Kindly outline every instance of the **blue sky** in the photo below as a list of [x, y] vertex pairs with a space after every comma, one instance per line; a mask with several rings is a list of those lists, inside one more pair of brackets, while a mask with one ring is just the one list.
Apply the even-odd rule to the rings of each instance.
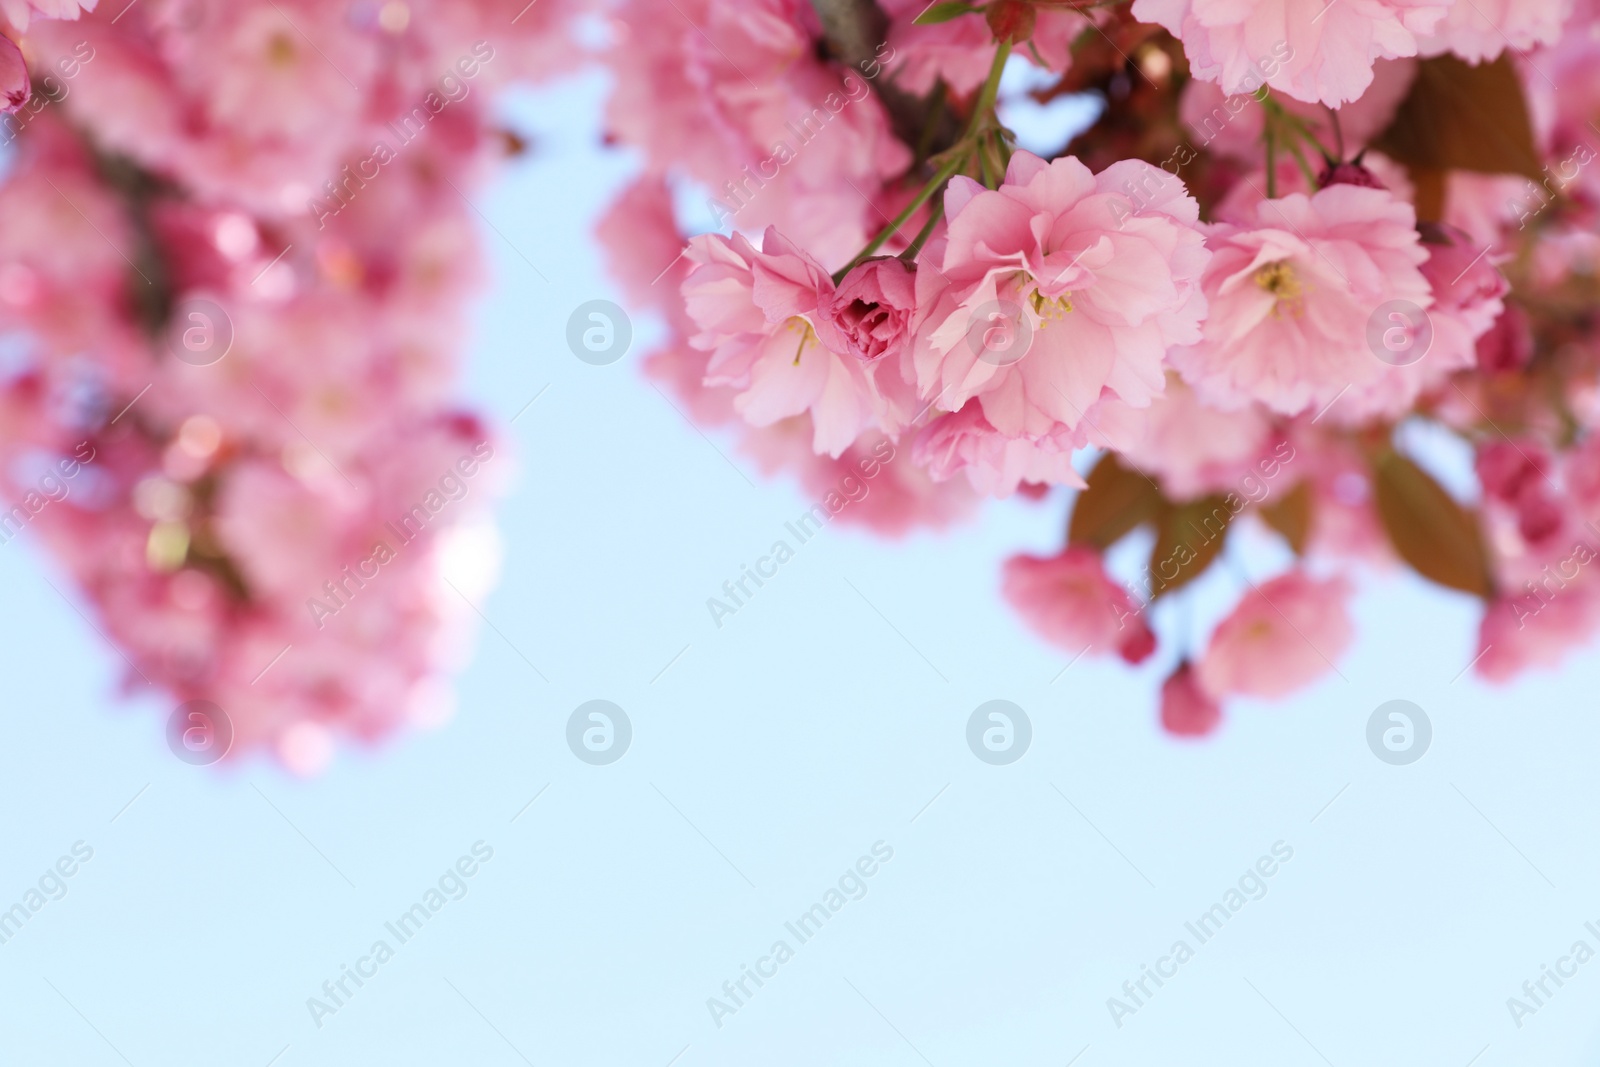
[[[0, 907], [20, 899], [79, 842], [94, 853], [0, 953], [0, 1062], [161, 1065], [486, 1064], [707, 1065], [1210, 1064], [1592, 1064], [1600, 962], [1582, 966], [1516, 1026], [1505, 1003], [1583, 939], [1600, 951], [1600, 863], [1587, 844], [1597, 808], [1594, 657], [1495, 691], [1461, 675], [1475, 644], [1472, 605], [1397, 574], [1363, 575], [1356, 646], [1333, 678], [1284, 705], [1237, 704], [1219, 736], [1200, 745], [1175, 742], [1155, 728], [1154, 694], [1169, 657], [1135, 671], [1093, 658], [1075, 664], [1035, 640], [997, 599], [998, 565], [1010, 553], [1057, 546], [1063, 502], [994, 504], [969, 526], [896, 544], [828, 527], [719, 630], [704, 603], [808, 504], [791, 485], [745, 478], [641, 379], [637, 363], [656, 327], [639, 318], [633, 351], [609, 367], [580, 363], [565, 346], [567, 318], [583, 302], [621, 297], [603, 277], [588, 231], [632, 162], [597, 145], [602, 79], [592, 76], [507, 104], [537, 149], [479, 199], [496, 283], [480, 307], [464, 393], [507, 428], [519, 471], [499, 511], [506, 561], [450, 724], [370, 752], [342, 752], [322, 778], [298, 782], [259, 760], [220, 770], [183, 765], [164, 747], [161, 702], [117, 697], [118, 658], [77, 612], [72, 591], [25, 536], [0, 548], [9, 611], [0, 613], [0, 648], [10, 681], [0, 759]], [[1034, 730], [1027, 755], [1006, 767], [981, 763], [965, 746], [971, 711], [996, 698], [1024, 707]], [[1390, 767], [1366, 748], [1372, 710], [1397, 698], [1425, 708], [1435, 735], [1421, 762]], [[600, 698], [625, 709], [634, 735], [624, 758], [599, 767], [576, 758], [565, 740], [574, 708]], [[1293, 853], [1203, 946], [1186, 929], [1277, 847]], [[1181, 939], [1194, 955], [1117, 1024], [1106, 1004]], [[867, 857], [874, 873], [803, 945], [787, 928]], [[394, 952], [328, 1016], [306, 1006], [383, 938]], [[794, 952], [729, 1015], [706, 1006], [783, 939]], [[1233, 568], [1217, 567], [1198, 590], [1194, 626], [1217, 616], [1243, 586]], [[451, 899], [402, 945], [386, 928], [444, 878]], [[1257, 581], [1281, 564], [1265, 543], [1235, 553], [1235, 564]]]

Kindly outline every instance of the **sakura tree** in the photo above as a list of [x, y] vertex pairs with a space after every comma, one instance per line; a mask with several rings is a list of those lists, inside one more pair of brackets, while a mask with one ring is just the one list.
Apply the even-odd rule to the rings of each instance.
[[[871, 491], [837, 515], [889, 537], [957, 523], [986, 500], [1018, 494], [1064, 512], [1060, 552], [1006, 562], [998, 586], [1029, 627], [1063, 653], [1168, 663], [1159, 720], [1178, 735], [1212, 732], [1231, 697], [1282, 698], [1330, 673], [1354, 636], [1347, 608], [1360, 571], [1401, 566], [1471, 599], [1482, 634], [1461, 660], [1492, 682], [1556, 661], [1600, 626], [1600, 589], [1591, 573], [1600, 502], [1595, 304], [1600, 25], [1586, 0], [998, 0], [985, 4], [912, 0], [100, 0], [0, 0], [0, 89], [10, 110], [0, 205], [0, 476], [7, 500], [2, 536], [33, 530], [127, 665], [128, 680], [229, 727], [228, 752], [268, 748], [295, 770], [314, 771], [337, 737], [373, 741], [448, 712], [447, 677], [482, 589], [449, 563], [491, 553], [481, 513], [504, 462], [493, 430], [450, 402], [467, 308], [481, 283], [473, 196], [520, 139], [495, 127], [488, 101], [499, 87], [599, 64], [611, 79], [605, 136], [644, 163], [597, 229], [632, 313], [657, 315], [669, 333], [644, 366], [704, 429], [732, 436], [765, 473], [793, 477], [820, 499], [844, 477], [870, 479]], [[1273, 576], [1235, 569], [1237, 606], [1206, 635], [1191, 634], [1178, 607], [1252, 527], [1278, 539], [1290, 563]], [[1027, 69], [1035, 101], [1093, 100], [1098, 118], [1030, 152], [1002, 119], [1001, 78]], [[1473, 453], [1481, 491], [1454, 496], [1407, 443], [1420, 425]], [[1148, 543], [1142, 567], [1107, 564]]]

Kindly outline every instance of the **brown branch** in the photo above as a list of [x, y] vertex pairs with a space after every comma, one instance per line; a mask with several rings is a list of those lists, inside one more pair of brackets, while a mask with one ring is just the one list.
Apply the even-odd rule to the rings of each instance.
[[810, 0], [823, 28], [822, 51], [826, 57], [849, 67], [871, 83], [889, 114], [895, 135], [918, 153], [919, 160], [948, 148], [959, 139], [961, 132], [960, 118], [943, 107], [941, 86], [925, 97], [918, 97], [895, 86], [881, 70], [880, 46], [886, 41], [889, 19], [873, 0]]
[[888, 18], [873, 0], [810, 0], [822, 24], [825, 44], [832, 58], [858, 69], [875, 58], [875, 50], [887, 38]]

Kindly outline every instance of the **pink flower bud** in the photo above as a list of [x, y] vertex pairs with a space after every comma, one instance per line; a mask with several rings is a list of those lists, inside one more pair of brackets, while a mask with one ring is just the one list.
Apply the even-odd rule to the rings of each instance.
[[1189, 663], [1185, 662], [1164, 682], [1161, 693], [1161, 720], [1163, 728], [1174, 735], [1189, 737], [1204, 736], [1214, 731], [1221, 722], [1221, 706], [1200, 685]]

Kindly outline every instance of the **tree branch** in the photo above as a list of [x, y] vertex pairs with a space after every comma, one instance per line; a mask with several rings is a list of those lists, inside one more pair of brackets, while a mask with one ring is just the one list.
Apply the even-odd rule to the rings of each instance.
[[[810, 0], [823, 28], [823, 50], [829, 58], [848, 66], [857, 74], [864, 75], [882, 63], [878, 49], [886, 41], [889, 19], [873, 0]], [[955, 143], [961, 132], [959, 117], [940, 107], [941, 94], [938, 89], [924, 98], [910, 94], [893, 85], [883, 73], [868, 78], [889, 114], [895, 135], [914, 149], [925, 147], [919, 158], [942, 151]], [[930, 121], [934, 126], [929, 137]]]

